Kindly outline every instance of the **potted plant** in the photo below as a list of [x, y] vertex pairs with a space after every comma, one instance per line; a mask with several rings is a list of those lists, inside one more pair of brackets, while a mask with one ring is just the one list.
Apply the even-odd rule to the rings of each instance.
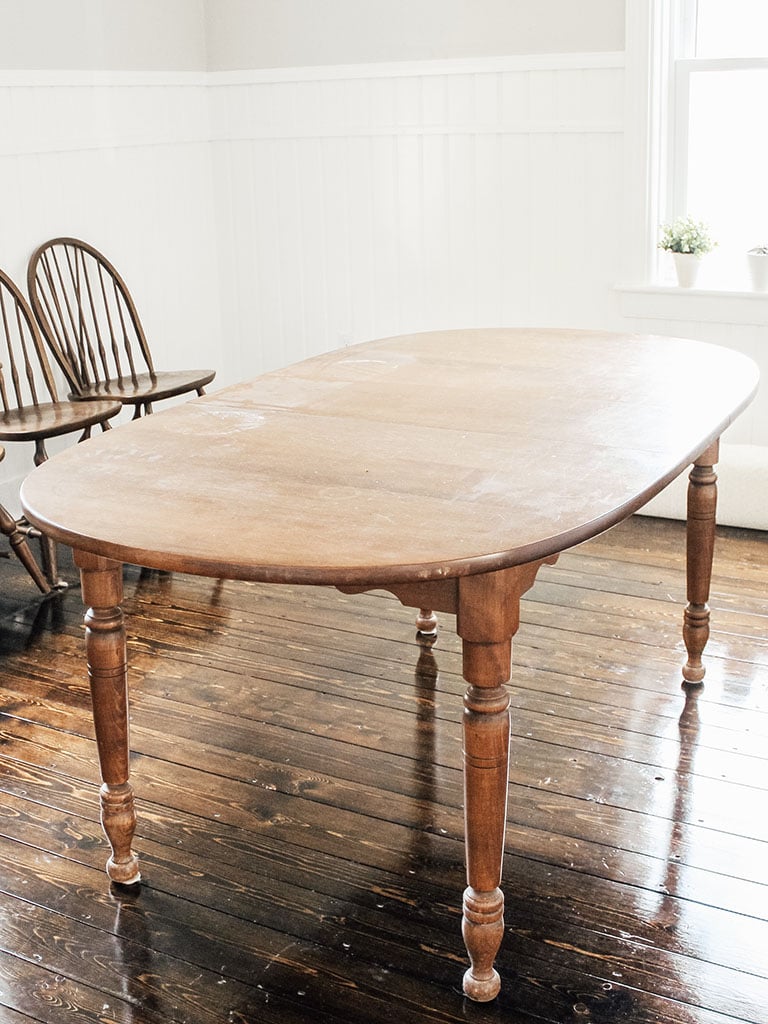
[[768, 290], [768, 247], [764, 246], [759, 246], [748, 250], [747, 257], [753, 288], [755, 291], [764, 291]]
[[717, 244], [712, 242], [707, 225], [703, 222], [697, 222], [690, 216], [679, 217], [672, 223], [663, 226], [659, 247], [672, 253], [675, 264], [679, 286], [684, 287], [694, 287], [701, 258]]

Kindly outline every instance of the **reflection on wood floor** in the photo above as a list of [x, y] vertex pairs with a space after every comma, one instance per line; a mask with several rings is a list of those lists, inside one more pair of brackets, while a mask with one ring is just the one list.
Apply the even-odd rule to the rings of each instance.
[[713, 627], [705, 691], [688, 701], [680, 687], [683, 539], [681, 524], [637, 518], [546, 568], [524, 602], [523, 622], [514, 647], [512, 759], [505, 882], [507, 930], [499, 959], [503, 994], [488, 1006], [466, 1005], [459, 990], [465, 961], [458, 920], [463, 877], [459, 719], [462, 687], [457, 641], [448, 615], [433, 651], [414, 642], [413, 613], [385, 595], [346, 597], [329, 590], [253, 585], [126, 569], [126, 595], [131, 663], [133, 776], [140, 817], [136, 846], [146, 879], [140, 893], [109, 891], [98, 811], [96, 758], [83, 665], [80, 595], [70, 566], [70, 591], [43, 602], [14, 562], [0, 561], [0, 1022], [369, 1022], [516, 1021], [717, 1024], [768, 1021], [768, 534], [721, 530], [713, 586]]

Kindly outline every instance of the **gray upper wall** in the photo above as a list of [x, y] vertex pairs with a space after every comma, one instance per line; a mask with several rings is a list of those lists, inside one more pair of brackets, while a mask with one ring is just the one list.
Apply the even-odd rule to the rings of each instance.
[[624, 0], [207, 0], [206, 16], [209, 70], [224, 70], [496, 56], [515, 54], [616, 51], [624, 50]]
[[205, 30], [205, 0], [0, 0], [0, 70], [35, 70], [54, 69], [136, 71], [204, 71], [207, 61]]
[[465, 58], [534, 53], [594, 52], [624, 49], [624, 0], [0, 0], [0, 70], [71, 69], [75, 70], [216, 71], [450, 58]]

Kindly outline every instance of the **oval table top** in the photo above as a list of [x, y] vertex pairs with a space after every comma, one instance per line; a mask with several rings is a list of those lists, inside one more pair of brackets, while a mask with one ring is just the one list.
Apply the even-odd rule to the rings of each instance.
[[724, 348], [687, 340], [586, 331], [515, 329], [475, 329], [433, 332], [374, 341], [325, 354], [113, 429], [63, 452], [33, 472], [22, 486], [22, 505], [29, 520], [58, 540], [114, 560], [211, 576], [280, 582], [350, 585], [432, 580], [490, 571], [543, 558], [596, 535], [641, 507], [708, 447], [748, 403], [757, 388], [758, 370], [750, 359]]

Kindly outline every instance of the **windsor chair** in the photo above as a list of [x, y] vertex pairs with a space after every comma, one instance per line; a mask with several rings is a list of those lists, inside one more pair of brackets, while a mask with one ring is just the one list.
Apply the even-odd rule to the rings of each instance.
[[[80, 441], [88, 437], [94, 425], [100, 424], [104, 430], [109, 426], [108, 420], [121, 410], [120, 402], [103, 400], [86, 404], [59, 400], [55, 381], [35, 319], [23, 294], [7, 274], [0, 269], [0, 442], [30, 442], [34, 444], [34, 465], [38, 466], [47, 460], [46, 440], [82, 430]], [[59, 584], [55, 545], [42, 534], [41, 553], [45, 575], [52, 586]], [[24, 519], [16, 520], [5, 510], [8, 519], [3, 518], [2, 532], [6, 534], [19, 553], [14, 531], [18, 530], [22, 536], [30, 529]], [[40, 583], [30, 568], [31, 574], [40, 587]]]
[[109, 260], [90, 244], [74, 238], [60, 237], [47, 241], [34, 251], [28, 267], [28, 287], [32, 307], [48, 346], [68, 381], [71, 401], [89, 401], [110, 398], [134, 409], [134, 419], [152, 412], [152, 403], [191, 392], [203, 395], [204, 387], [215, 377], [215, 371], [208, 369], [157, 371], [137, 309], [124, 280]]

